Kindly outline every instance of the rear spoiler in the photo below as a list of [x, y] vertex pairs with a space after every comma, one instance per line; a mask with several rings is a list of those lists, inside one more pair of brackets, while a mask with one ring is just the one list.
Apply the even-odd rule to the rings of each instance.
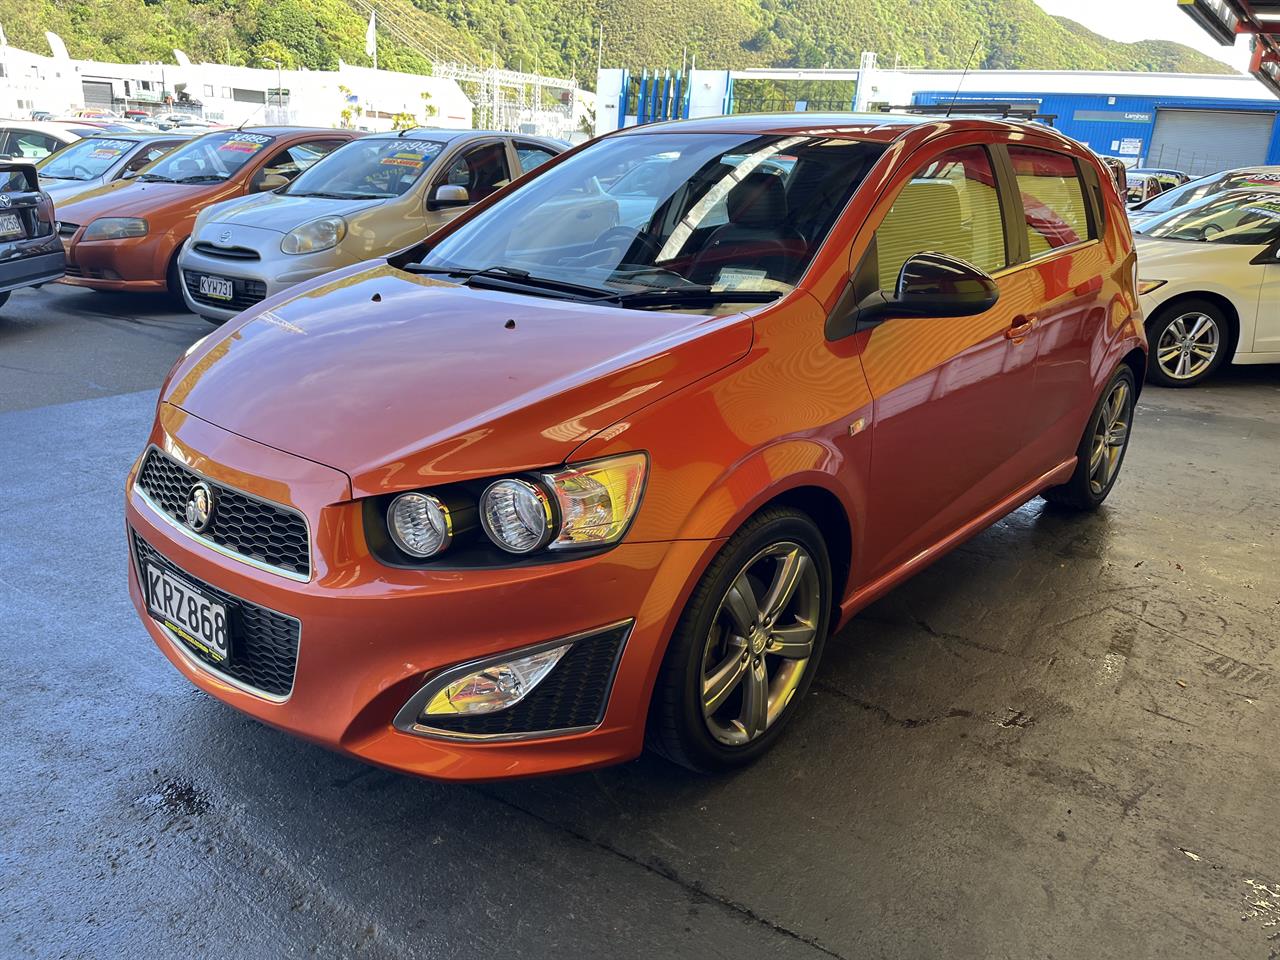
[[13, 193], [36, 192], [40, 190], [38, 174], [34, 165], [28, 162], [16, 161], [0, 161], [0, 193]]

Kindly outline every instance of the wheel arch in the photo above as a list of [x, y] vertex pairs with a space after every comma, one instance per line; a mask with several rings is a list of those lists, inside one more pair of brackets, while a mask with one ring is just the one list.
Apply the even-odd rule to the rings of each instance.
[[1206, 301], [1221, 309], [1228, 324], [1227, 334], [1229, 338], [1227, 357], [1228, 363], [1238, 350], [1241, 333], [1241, 318], [1239, 310], [1230, 298], [1221, 293], [1208, 290], [1187, 290], [1176, 295], [1163, 302], [1152, 312], [1145, 325], [1149, 331], [1155, 322], [1188, 301], [1199, 300]]
[[775, 507], [787, 507], [805, 514], [818, 526], [826, 543], [832, 578], [833, 623], [837, 620], [841, 602], [847, 591], [852, 567], [853, 543], [853, 529], [847, 510], [839, 497], [826, 487], [808, 484], [787, 488], [759, 506], [744, 522], [764, 510]]

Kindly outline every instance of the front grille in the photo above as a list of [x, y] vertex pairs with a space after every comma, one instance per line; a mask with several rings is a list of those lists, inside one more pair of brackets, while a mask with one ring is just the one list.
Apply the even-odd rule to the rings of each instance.
[[220, 246], [203, 241], [193, 243], [192, 248], [194, 252], [213, 257], [225, 259], [248, 261], [255, 261], [260, 260], [259, 252], [250, 248], [238, 246]]
[[310, 576], [309, 541], [306, 523], [302, 516], [291, 510], [250, 496], [201, 477], [153, 447], [148, 453], [137, 479], [137, 485], [166, 514], [180, 525], [184, 525], [187, 499], [193, 486], [203, 479], [216, 495], [211, 525], [198, 535], [229, 551], [293, 574]]
[[183, 270], [187, 289], [192, 299], [199, 303], [220, 309], [243, 310], [256, 304], [266, 298], [266, 285], [263, 281], [232, 278], [232, 299], [224, 300], [199, 293], [199, 282], [201, 277], [215, 275], [189, 270]]
[[295, 619], [248, 602], [224, 592], [181, 569], [164, 557], [134, 531], [132, 536], [139, 579], [145, 593], [147, 563], [163, 566], [227, 607], [231, 626], [232, 655], [228, 661], [216, 662], [177, 634], [173, 634], [188, 653], [212, 669], [248, 686], [277, 697], [287, 696], [292, 689], [300, 635], [300, 623]]
[[422, 726], [444, 732], [468, 735], [517, 735], [596, 726], [602, 720], [619, 652], [632, 627], [630, 622], [578, 639], [544, 680], [527, 696], [513, 707], [496, 713], [472, 716], [436, 716], [419, 718]]

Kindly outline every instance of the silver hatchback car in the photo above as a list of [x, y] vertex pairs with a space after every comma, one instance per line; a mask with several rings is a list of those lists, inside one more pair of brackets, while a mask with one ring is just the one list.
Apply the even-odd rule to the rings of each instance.
[[487, 131], [418, 129], [361, 137], [333, 151], [279, 190], [232, 199], [206, 208], [197, 218], [191, 237], [179, 258], [185, 300], [191, 311], [219, 324], [246, 307], [295, 284], [341, 267], [391, 253], [417, 243], [467, 207], [569, 148], [567, 144], [546, 138]]

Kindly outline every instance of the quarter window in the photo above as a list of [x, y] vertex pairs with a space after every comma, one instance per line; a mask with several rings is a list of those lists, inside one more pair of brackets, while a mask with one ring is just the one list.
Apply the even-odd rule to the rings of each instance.
[[1084, 189], [1075, 160], [1069, 156], [1052, 151], [1010, 144], [1008, 149], [1022, 200], [1031, 257], [1042, 255], [1051, 250], [1092, 238]]
[[504, 144], [492, 143], [471, 148], [453, 161], [445, 175], [444, 183], [467, 187], [470, 202], [480, 201], [510, 181]]
[[985, 148], [974, 146], [950, 150], [920, 168], [904, 186], [876, 232], [880, 288], [894, 291], [902, 265], [912, 256], [925, 251], [936, 252], [963, 259], [990, 273], [1003, 268], [1008, 263], [999, 193], [991, 160]]

